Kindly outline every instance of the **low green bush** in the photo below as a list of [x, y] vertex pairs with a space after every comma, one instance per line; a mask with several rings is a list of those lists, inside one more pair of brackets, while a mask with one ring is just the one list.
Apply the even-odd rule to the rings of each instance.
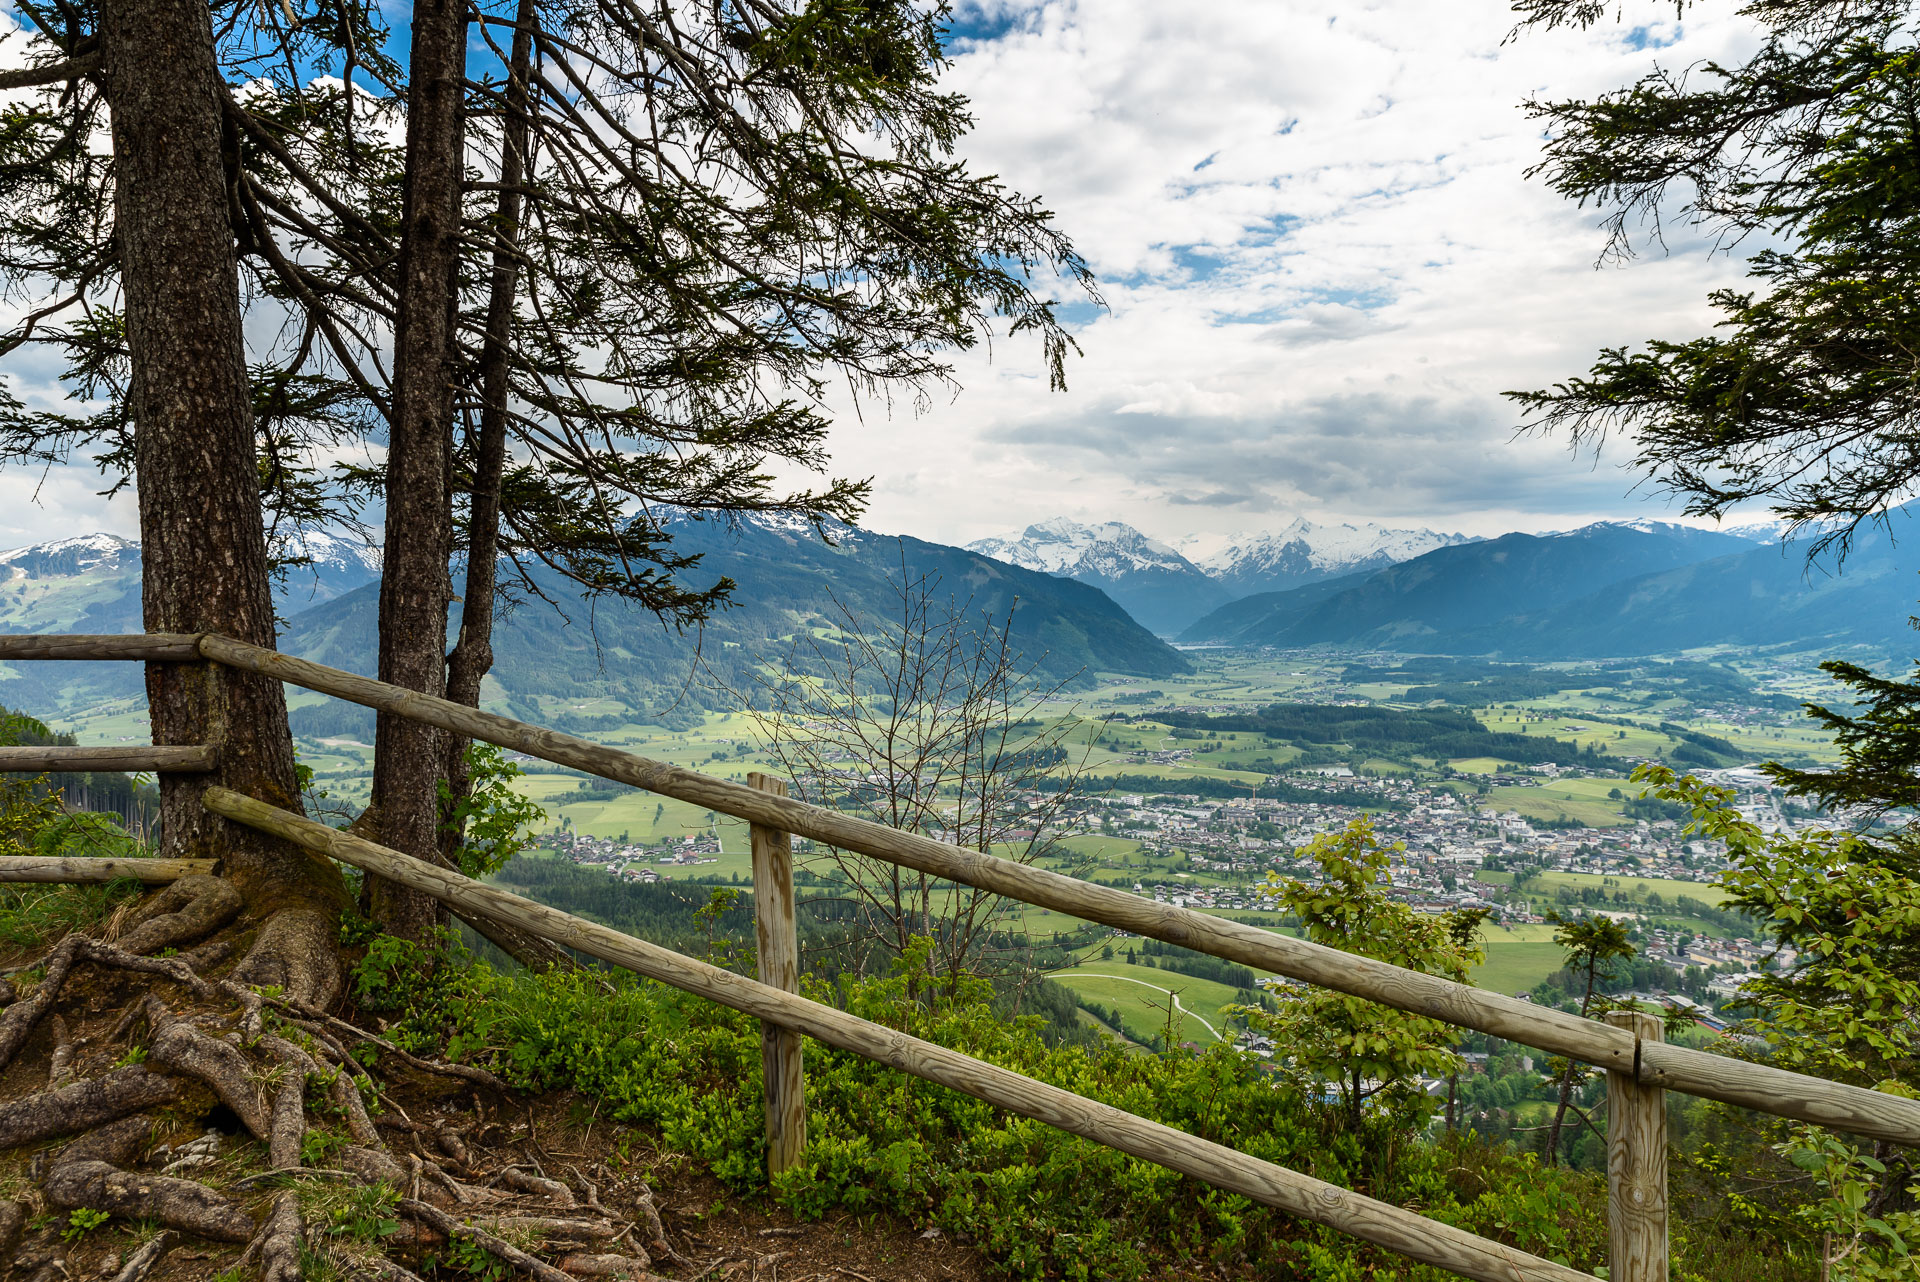
[[[969, 1237], [1017, 1278], [1142, 1279], [1176, 1259], [1331, 1282], [1362, 1278], [1438, 1279], [1445, 1276], [1166, 1170], [839, 1050], [807, 1043], [808, 1146], [803, 1164], [768, 1183], [765, 1173], [759, 1027], [754, 1020], [658, 984], [622, 979], [610, 995], [582, 976], [504, 977], [476, 965], [458, 972], [459, 1041], [489, 1047], [494, 1069], [526, 1091], [573, 1089], [599, 1099], [603, 1117], [657, 1131], [664, 1148], [692, 1156], [739, 1193], [766, 1193], [806, 1218], [837, 1210], [889, 1212]], [[976, 982], [932, 1005], [911, 1001], [905, 972], [885, 980], [813, 986], [812, 995], [863, 1017], [1261, 1157], [1584, 1268], [1605, 1262], [1604, 1192], [1590, 1176], [1540, 1170], [1532, 1156], [1484, 1151], [1467, 1138], [1428, 1145], [1371, 1119], [1358, 1131], [1229, 1049], [1155, 1057], [1046, 1043], [1034, 1017], [1007, 1021], [992, 1014], [989, 987]], [[391, 974], [361, 983], [396, 997]]]

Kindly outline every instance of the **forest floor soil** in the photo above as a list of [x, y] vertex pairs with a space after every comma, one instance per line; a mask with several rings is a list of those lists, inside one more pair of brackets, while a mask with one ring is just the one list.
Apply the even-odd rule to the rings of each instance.
[[[649, 1191], [669, 1245], [682, 1261], [656, 1258], [650, 1271], [632, 1276], [674, 1282], [971, 1282], [1002, 1276], [974, 1249], [937, 1229], [923, 1229], [884, 1215], [835, 1214], [818, 1221], [801, 1221], [769, 1199], [739, 1196], [683, 1155], [662, 1151], [646, 1130], [616, 1125], [599, 1116], [594, 1100], [565, 1091], [530, 1097], [409, 1067], [383, 1053], [377, 1070], [383, 1105], [373, 1118], [394, 1160], [414, 1164], [417, 1197], [420, 1159], [447, 1163], [432, 1137], [449, 1130], [465, 1143], [458, 1181], [485, 1190], [516, 1169], [584, 1191], [620, 1220], [640, 1218], [633, 1208]], [[126, 1014], [152, 996], [191, 1016], [191, 995], [164, 977], [84, 963], [74, 968], [57, 1002], [0, 1075], [0, 1109], [48, 1090], [50, 1078], [92, 1079], [140, 1061], [138, 1024]], [[67, 1282], [112, 1278], [154, 1232], [154, 1225], [117, 1216], [83, 1227], [69, 1212], [48, 1207], [41, 1185], [78, 1131], [0, 1152], [0, 1202], [17, 1201], [29, 1214], [11, 1247], [0, 1242], [0, 1282]], [[263, 1226], [271, 1219], [276, 1197], [296, 1181], [269, 1176], [269, 1151], [211, 1091], [195, 1083], [175, 1102], [153, 1111], [152, 1139], [129, 1171], [154, 1176], [186, 1150], [197, 1156], [184, 1174], [231, 1199]], [[227, 1275], [249, 1281], [260, 1274], [260, 1258], [244, 1244], [179, 1235], [141, 1282], [198, 1282]], [[476, 1274], [429, 1244], [387, 1253], [427, 1282], [505, 1282], [529, 1275], [493, 1263]], [[311, 1280], [380, 1276], [325, 1264], [331, 1245], [325, 1192], [305, 1204], [308, 1275]], [[368, 1029], [376, 1023], [347, 1008], [338, 1013]], [[35, 964], [31, 957], [8, 966], [16, 974]], [[229, 967], [219, 964], [202, 972], [211, 980]], [[301, 1165], [326, 1168], [322, 1152]]]

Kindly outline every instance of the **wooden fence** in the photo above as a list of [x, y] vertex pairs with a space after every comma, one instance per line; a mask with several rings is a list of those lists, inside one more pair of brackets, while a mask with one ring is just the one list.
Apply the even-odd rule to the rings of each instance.
[[751, 824], [761, 983], [734, 975], [215, 786], [202, 793], [208, 810], [435, 896], [461, 912], [507, 924], [751, 1014], [762, 1021], [770, 1164], [777, 1170], [798, 1159], [804, 1147], [804, 1089], [799, 1034], [811, 1036], [1434, 1265], [1486, 1282], [1591, 1279], [1589, 1275], [1191, 1136], [799, 997], [789, 842], [793, 833], [888, 862], [1590, 1063], [1606, 1070], [1609, 1094], [1608, 1163], [1611, 1282], [1666, 1282], [1668, 1255], [1664, 1090], [1676, 1090], [1891, 1142], [1920, 1147], [1920, 1102], [1665, 1043], [1657, 1018], [1626, 1012], [1600, 1024], [1436, 977], [948, 845], [787, 798], [777, 781], [755, 775], [742, 785], [214, 635], [0, 637], [0, 660], [68, 658], [214, 662], [254, 672], [744, 819]]

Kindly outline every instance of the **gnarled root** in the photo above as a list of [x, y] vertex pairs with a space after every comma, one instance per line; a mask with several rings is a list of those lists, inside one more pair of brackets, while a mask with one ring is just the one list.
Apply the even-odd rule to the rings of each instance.
[[0, 1259], [12, 1260], [14, 1249], [23, 1230], [29, 1214], [29, 1208], [25, 1203], [15, 1200], [0, 1201]]
[[151, 1131], [151, 1119], [140, 1115], [106, 1126], [74, 1142], [58, 1157], [43, 1186], [48, 1203], [57, 1209], [89, 1209], [133, 1219], [152, 1219], [167, 1227], [217, 1240], [243, 1242], [254, 1236], [255, 1223], [238, 1205], [196, 1181], [124, 1171], [122, 1164], [133, 1158]]
[[674, 1249], [668, 1241], [663, 1223], [651, 1188], [643, 1183], [635, 1203], [648, 1250], [654, 1258], [664, 1259], [681, 1266], [689, 1266], [693, 1262]]
[[339, 970], [335, 921], [325, 913], [311, 907], [282, 910], [269, 918], [249, 952], [230, 977], [236, 983], [256, 987], [278, 987], [296, 1006], [322, 1010], [332, 1005], [341, 992], [343, 981]]
[[560, 1257], [557, 1263], [564, 1272], [577, 1278], [608, 1278], [625, 1279], [629, 1282], [642, 1282], [650, 1277], [648, 1260], [614, 1254], [594, 1254], [575, 1252]]
[[130, 953], [143, 954], [197, 940], [213, 932], [237, 916], [243, 907], [242, 897], [233, 884], [219, 877], [197, 874], [183, 877], [166, 886], [138, 910], [129, 926], [117, 940], [119, 947]]
[[82, 960], [145, 973], [157, 974], [181, 983], [204, 997], [213, 987], [179, 959], [144, 958], [126, 950], [79, 935], [70, 935], [52, 950], [44, 960], [44, 977], [31, 995], [6, 1007], [0, 1014], [0, 1071], [6, 1068], [29, 1039], [41, 1019], [58, 1001], [72, 968]]
[[482, 1249], [542, 1282], [578, 1282], [570, 1275], [479, 1228], [462, 1224], [449, 1215], [417, 1199], [400, 1199], [398, 1207], [402, 1214], [449, 1238], [465, 1238]]
[[510, 1167], [500, 1173], [499, 1182], [507, 1187], [516, 1191], [549, 1198], [561, 1209], [572, 1209], [576, 1204], [576, 1199], [571, 1189], [563, 1183], [533, 1175], [517, 1167]]
[[39, 1021], [58, 999], [67, 976], [78, 959], [85, 940], [76, 935], [63, 940], [45, 959], [44, 977], [31, 995], [8, 1006], [0, 1016], [0, 1070], [7, 1067], [38, 1025]]
[[102, 1077], [82, 1081], [0, 1105], [0, 1150], [95, 1127], [180, 1098], [181, 1088], [177, 1082], [137, 1065], [118, 1069]]
[[148, 997], [147, 1012], [153, 1032], [148, 1062], [205, 1081], [257, 1139], [270, 1139], [269, 1111], [260, 1088], [250, 1077], [247, 1059], [236, 1047], [197, 1031], [185, 1020], [173, 1016], [157, 998]]
[[177, 1240], [175, 1234], [168, 1230], [162, 1230], [144, 1244], [126, 1256], [110, 1282], [142, 1282]]
[[300, 1261], [303, 1226], [297, 1195], [293, 1190], [285, 1190], [276, 1197], [272, 1211], [258, 1239], [262, 1282], [302, 1282], [303, 1274]]

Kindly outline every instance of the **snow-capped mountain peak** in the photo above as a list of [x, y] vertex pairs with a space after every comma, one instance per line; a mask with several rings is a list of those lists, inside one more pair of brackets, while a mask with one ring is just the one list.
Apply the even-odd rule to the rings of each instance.
[[1020, 535], [999, 539], [982, 539], [966, 545], [968, 549], [1021, 567], [1069, 577], [1081, 577], [1085, 571], [1109, 575], [1141, 570], [1190, 570], [1194, 568], [1177, 550], [1121, 522], [1111, 521], [1089, 526], [1064, 518], [1055, 518], [1029, 525]]
[[1218, 536], [1197, 536], [1186, 544], [1202, 571], [1244, 593], [1285, 589], [1318, 579], [1385, 567], [1446, 547], [1475, 541], [1472, 537], [1424, 529], [1393, 529], [1370, 522], [1362, 524], [1320, 524], [1299, 517], [1280, 529], [1221, 540]]
[[0, 564], [22, 571], [30, 578], [52, 573], [67, 575], [87, 572], [97, 568], [112, 569], [131, 559], [138, 559], [139, 543], [109, 533], [97, 532], [0, 551]]
[[353, 573], [358, 571], [377, 576], [382, 568], [382, 549], [356, 537], [349, 537], [318, 530], [280, 535], [273, 539], [270, 550], [275, 557], [290, 561], [299, 561], [307, 566]]

